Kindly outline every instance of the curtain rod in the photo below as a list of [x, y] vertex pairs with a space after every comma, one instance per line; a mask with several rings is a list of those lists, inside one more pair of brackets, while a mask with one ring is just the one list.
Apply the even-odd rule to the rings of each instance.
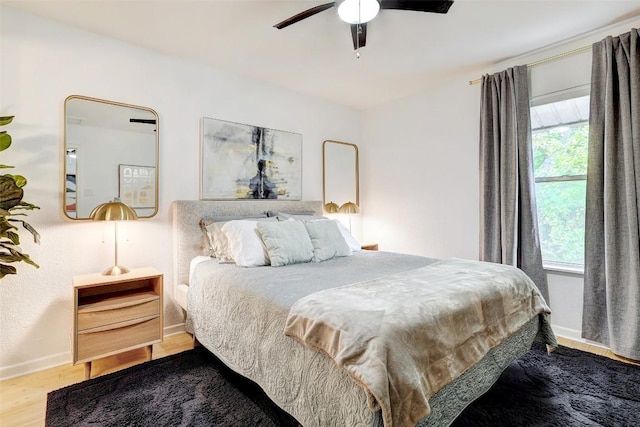
[[[528, 67], [531, 67], [558, 59], [568, 56], [586, 51], [592, 49], [592, 45], [588, 45], [590, 46], [585, 46], [578, 48], [565, 52], [533, 62], [525, 65]], [[482, 77], [477, 79], [469, 81], [468, 84], [471, 85], [482, 82]]]

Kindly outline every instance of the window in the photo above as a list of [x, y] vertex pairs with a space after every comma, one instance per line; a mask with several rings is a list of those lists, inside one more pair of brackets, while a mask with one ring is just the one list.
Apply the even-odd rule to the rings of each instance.
[[585, 211], [588, 138], [589, 95], [533, 106], [531, 110], [532, 135], [535, 187], [543, 264], [548, 268], [582, 269], [584, 261]]

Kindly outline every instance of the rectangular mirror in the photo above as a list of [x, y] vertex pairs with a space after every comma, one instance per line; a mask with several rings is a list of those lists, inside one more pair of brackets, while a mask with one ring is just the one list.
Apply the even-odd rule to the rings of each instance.
[[357, 145], [338, 141], [327, 140], [323, 142], [323, 204], [328, 213], [332, 211], [326, 207], [330, 203], [335, 203], [338, 208], [349, 202], [355, 203], [359, 207], [359, 158]]
[[89, 219], [91, 211], [97, 206], [118, 197], [136, 211], [138, 217], [147, 218], [154, 216], [158, 209], [158, 154], [159, 138], [157, 113], [149, 108], [81, 96], [71, 95], [65, 101], [64, 179], [65, 184], [63, 209], [66, 216], [72, 219]]

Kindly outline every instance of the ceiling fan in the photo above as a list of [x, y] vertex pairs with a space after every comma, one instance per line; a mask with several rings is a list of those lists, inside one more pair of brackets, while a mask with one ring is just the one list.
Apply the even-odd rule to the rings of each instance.
[[281, 29], [326, 10], [335, 7], [338, 11], [340, 18], [351, 25], [351, 32], [355, 51], [366, 45], [367, 23], [376, 16], [381, 9], [392, 9], [439, 13], [443, 14], [447, 13], [454, 1], [450, 0], [340, 0], [316, 6], [295, 15], [275, 25], [274, 28]]

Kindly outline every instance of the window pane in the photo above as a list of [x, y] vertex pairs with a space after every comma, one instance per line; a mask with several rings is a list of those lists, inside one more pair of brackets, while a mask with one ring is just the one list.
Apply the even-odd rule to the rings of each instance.
[[545, 104], [537, 104], [531, 108], [531, 128], [535, 130], [550, 127], [588, 121], [589, 117], [590, 95], [584, 95], [573, 98], [570, 98], [554, 102], [550, 102]]
[[586, 187], [586, 181], [581, 180], [577, 181], [543, 182], [535, 184], [536, 188], [537, 208], [543, 261], [548, 262], [579, 264], [584, 264], [585, 209]]
[[544, 177], [553, 177], [569, 175], [585, 175], [587, 167], [588, 137], [588, 122], [566, 126], [561, 126], [533, 131], [534, 174], [535, 178]]
[[589, 95], [532, 106], [531, 110], [532, 142], [538, 216], [543, 261], [547, 264], [584, 264], [584, 246], [586, 183], [588, 138]]

